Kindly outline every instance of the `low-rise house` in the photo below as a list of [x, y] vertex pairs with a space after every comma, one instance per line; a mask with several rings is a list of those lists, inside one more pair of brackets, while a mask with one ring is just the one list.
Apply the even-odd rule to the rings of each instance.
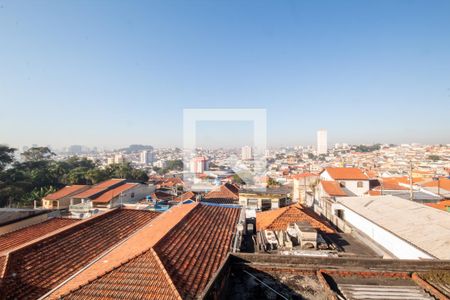
[[106, 207], [110, 208], [115, 207], [122, 204], [132, 203], [136, 203], [138, 200], [143, 198], [148, 195], [152, 192], [149, 186], [144, 184], [136, 183], [125, 183], [115, 188], [105, 192], [98, 197], [92, 200], [94, 207]]
[[71, 205], [80, 203], [90, 201], [98, 197], [107, 191], [111, 190], [119, 186], [124, 184], [126, 181], [126, 179], [110, 179], [95, 185], [84, 191], [76, 194], [71, 197]]
[[440, 196], [435, 188], [431, 186], [429, 187], [424, 187], [423, 184], [429, 183], [429, 180], [423, 181], [423, 179], [414, 177], [412, 181], [414, 185], [410, 186], [410, 179], [407, 177], [389, 177], [387, 178], [382, 178], [378, 179], [379, 185], [370, 190], [368, 194], [372, 196], [387, 195], [391, 195], [403, 198], [403, 199], [412, 200], [419, 203], [438, 203], [443, 197]]
[[418, 203], [393, 196], [367, 196], [365, 197], [338, 197], [332, 208], [334, 214], [330, 221], [336, 225], [340, 222], [361, 234], [385, 249], [394, 257], [402, 259], [450, 259], [450, 214]]
[[249, 209], [254, 209], [259, 211], [263, 211], [267, 210], [280, 208], [291, 204], [291, 196], [292, 188], [275, 187], [273, 188], [267, 188], [264, 190], [241, 190], [239, 193], [239, 204]]
[[294, 204], [289, 206], [277, 209], [266, 211], [256, 213], [257, 248], [261, 251], [277, 252], [282, 251], [289, 251], [286, 253], [294, 253], [297, 251], [306, 249], [311, 250], [319, 249], [324, 250], [329, 248], [327, 243], [322, 236], [327, 233], [334, 233], [335, 231], [326, 222], [321, 220], [315, 213], [298, 204]]
[[239, 189], [236, 185], [229, 183], [224, 183], [226, 184], [222, 185], [216, 187], [209, 192], [203, 197], [202, 202], [216, 203], [227, 204], [237, 204], [239, 200]]
[[361, 196], [367, 193], [370, 188], [368, 175], [364, 174], [362, 170], [358, 168], [327, 168], [320, 173], [320, 179], [327, 181], [336, 181], [340, 183], [340, 185], [344, 187], [357, 196]]
[[419, 184], [422, 188], [426, 190], [434, 193], [444, 198], [445, 199], [450, 200], [450, 178], [436, 178], [433, 180], [429, 180], [425, 182], [419, 183]]
[[71, 198], [75, 195], [87, 190], [91, 187], [87, 185], [71, 185], [65, 187], [61, 189], [56, 192], [46, 195], [42, 200], [42, 204], [43, 208], [48, 209], [65, 209], [69, 207]]
[[191, 191], [189, 191], [182, 194], [177, 197], [172, 201], [174, 204], [181, 203], [186, 203], [195, 202], [197, 198], [197, 195]]
[[111, 208], [122, 204], [131, 203], [135, 203], [154, 192], [154, 186], [140, 183], [131, 183], [124, 179], [111, 179], [93, 186], [80, 193], [76, 194], [71, 197], [71, 205], [76, 205], [81, 203], [92, 202], [94, 208], [101, 207]]

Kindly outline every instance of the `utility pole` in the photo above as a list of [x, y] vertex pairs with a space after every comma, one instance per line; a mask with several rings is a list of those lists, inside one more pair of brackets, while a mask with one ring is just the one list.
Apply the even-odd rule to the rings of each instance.
[[412, 160], [410, 160], [410, 171], [409, 175], [410, 189], [410, 200], [412, 201], [414, 200], [413, 191], [413, 184], [412, 171], [413, 169]]
[[304, 196], [303, 203], [305, 206], [307, 201], [306, 200], [307, 195], [306, 186], [306, 176], [303, 177], [304, 185]]
[[383, 191], [384, 185], [383, 179], [382, 178], [380, 183], [381, 197], [383, 195]]
[[438, 195], [440, 198], [440, 177], [438, 177], [437, 181], [438, 179], [438, 185], [437, 183], [438, 187]]

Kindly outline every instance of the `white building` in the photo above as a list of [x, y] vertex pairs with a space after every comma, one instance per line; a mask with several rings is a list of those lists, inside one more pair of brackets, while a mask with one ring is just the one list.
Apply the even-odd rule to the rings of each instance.
[[140, 163], [145, 165], [152, 164], [153, 162], [153, 152], [148, 150], [145, 150], [141, 152], [140, 157]]
[[400, 259], [450, 259], [450, 213], [443, 211], [394, 196], [376, 196], [372, 197], [338, 197], [336, 203], [332, 204], [333, 215], [330, 219], [334, 224], [341, 223], [356, 229], [385, 249], [394, 256]]
[[326, 168], [320, 175], [320, 179], [326, 181], [337, 181], [341, 186], [355, 195], [360, 196], [364, 195], [368, 192], [370, 188], [369, 179], [366, 174], [363, 173], [361, 169], [355, 168]]
[[159, 160], [155, 162], [154, 165], [154, 166], [162, 169], [166, 168], [167, 164], [168, 163], [164, 160]]
[[317, 153], [318, 155], [323, 154], [327, 154], [328, 150], [327, 139], [327, 132], [325, 129], [321, 129], [317, 131]]
[[114, 157], [114, 163], [117, 164], [121, 164], [125, 162], [125, 158], [123, 154], [116, 154]]
[[252, 147], [248, 146], [243, 146], [241, 150], [241, 159], [244, 160], [251, 160], [253, 158]]
[[194, 173], [202, 173], [207, 170], [209, 165], [208, 160], [206, 157], [201, 156], [199, 157], [195, 157], [191, 160], [190, 165], [190, 171]]

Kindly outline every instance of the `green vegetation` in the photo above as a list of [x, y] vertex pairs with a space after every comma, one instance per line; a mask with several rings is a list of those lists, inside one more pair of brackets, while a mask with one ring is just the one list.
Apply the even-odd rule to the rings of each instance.
[[55, 155], [51, 150], [46, 147], [36, 147], [28, 150], [21, 154], [22, 161], [17, 161], [14, 156], [16, 149], [11, 148], [4, 146], [0, 146], [0, 207], [24, 207], [31, 206], [34, 200], [38, 200], [47, 195], [66, 185], [77, 184], [95, 184], [111, 178], [124, 178], [137, 181], [147, 181], [148, 177], [145, 171], [133, 168], [129, 163], [111, 165], [104, 168], [100, 168], [97, 163], [84, 158], [72, 157], [65, 160], [57, 161], [53, 159]]
[[239, 185], [243, 185], [246, 183], [238, 176], [240, 175], [234, 174], [232, 177], [232, 182]]
[[441, 157], [437, 155], [429, 155], [428, 158], [430, 160], [435, 161], [433, 162], [441, 160]]
[[277, 181], [270, 177], [268, 177], [267, 184], [268, 187], [273, 187], [280, 186], [280, 185]]
[[171, 171], [182, 171], [183, 169], [183, 161], [181, 160], [169, 160], [168, 162], [167, 160], [166, 166], [165, 168], [153, 167], [153, 170], [159, 174], [162, 175], [166, 174]]
[[354, 146], [353, 150], [357, 151], [358, 152], [371, 152], [379, 150], [381, 148], [381, 144], [376, 144], [372, 145], [362, 145]]

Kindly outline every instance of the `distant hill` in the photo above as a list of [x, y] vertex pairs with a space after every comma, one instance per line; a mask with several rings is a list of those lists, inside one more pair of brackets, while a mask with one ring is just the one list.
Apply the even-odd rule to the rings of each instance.
[[132, 145], [131, 145], [126, 148], [118, 149], [121, 151], [123, 151], [127, 153], [139, 152], [141, 151], [148, 150], [153, 151], [154, 148], [153, 147], [149, 145], [144, 145], [134, 144]]

